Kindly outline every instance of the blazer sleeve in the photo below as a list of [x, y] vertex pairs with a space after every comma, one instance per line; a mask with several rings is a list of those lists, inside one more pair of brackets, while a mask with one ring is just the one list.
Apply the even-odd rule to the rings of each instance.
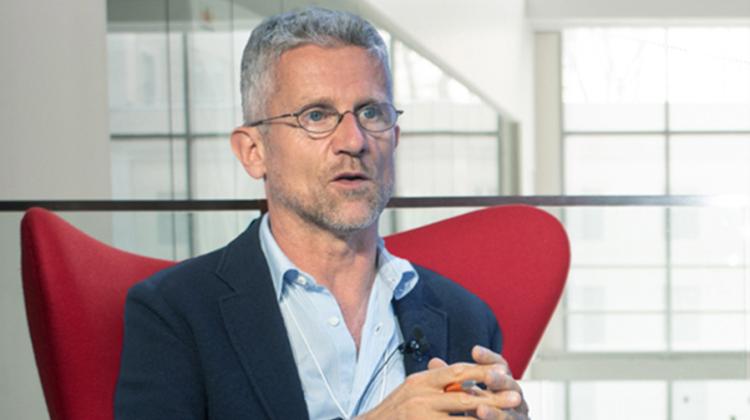
[[198, 355], [188, 325], [169, 305], [156, 288], [147, 282], [135, 286], [129, 291], [125, 307], [125, 326], [120, 371], [115, 393], [114, 412], [116, 420], [185, 419], [204, 419], [206, 415], [205, 393]]

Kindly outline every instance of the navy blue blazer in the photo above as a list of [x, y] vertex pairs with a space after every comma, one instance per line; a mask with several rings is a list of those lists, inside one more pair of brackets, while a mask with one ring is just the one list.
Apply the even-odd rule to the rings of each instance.
[[[115, 419], [176, 419], [308, 419], [308, 415], [300, 380], [266, 261], [260, 247], [259, 221], [255, 220], [248, 229], [224, 248], [186, 261], [160, 272], [130, 289], [125, 306], [125, 329], [120, 371], [115, 398]], [[402, 299], [393, 303], [403, 335], [408, 339], [415, 327], [420, 328], [429, 344], [429, 353], [420, 359], [404, 355], [406, 374], [424, 370], [430, 357], [439, 357], [450, 363], [471, 360], [470, 352], [473, 345], [478, 344], [500, 351], [502, 342], [501, 332], [493, 314], [485, 303], [452, 281], [421, 267], [416, 267], [420, 278], [416, 287]]]

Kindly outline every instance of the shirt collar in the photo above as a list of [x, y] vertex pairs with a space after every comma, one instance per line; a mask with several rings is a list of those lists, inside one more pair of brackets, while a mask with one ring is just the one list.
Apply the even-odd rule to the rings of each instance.
[[[286, 282], [294, 281], [301, 275], [306, 275], [309, 280], [313, 280], [311, 276], [305, 274], [285, 255], [275, 240], [271, 231], [269, 215], [265, 213], [262, 217], [259, 233], [261, 249], [267, 261], [273, 285], [277, 296], [277, 300], [281, 300], [283, 290]], [[378, 244], [378, 255], [377, 264], [378, 268], [376, 281], [381, 281], [392, 293], [395, 300], [403, 299], [415, 286], [418, 280], [418, 274], [410, 262], [390, 254], [384, 245], [384, 241], [379, 237]]]

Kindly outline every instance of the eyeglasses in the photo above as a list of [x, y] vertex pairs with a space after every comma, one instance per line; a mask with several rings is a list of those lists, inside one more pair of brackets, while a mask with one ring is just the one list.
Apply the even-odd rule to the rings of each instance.
[[336, 129], [347, 113], [353, 113], [360, 127], [368, 132], [383, 132], [395, 126], [398, 116], [402, 114], [403, 110], [397, 110], [391, 103], [369, 103], [352, 110], [348, 110], [341, 113], [331, 106], [319, 105], [311, 105], [304, 107], [299, 111], [276, 116], [252, 122], [246, 125], [250, 127], [259, 126], [281, 118], [295, 117], [297, 121], [296, 127], [302, 128], [309, 133], [318, 135], [331, 133]]

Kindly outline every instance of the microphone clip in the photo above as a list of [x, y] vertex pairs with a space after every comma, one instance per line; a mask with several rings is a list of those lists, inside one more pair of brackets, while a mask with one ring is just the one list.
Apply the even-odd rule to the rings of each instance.
[[429, 343], [419, 327], [415, 327], [412, 333], [412, 338], [409, 340], [401, 344], [399, 350], [404, 354], [410, 354], [415, 361], [421, 362], [427, 354], [429, 350]]

